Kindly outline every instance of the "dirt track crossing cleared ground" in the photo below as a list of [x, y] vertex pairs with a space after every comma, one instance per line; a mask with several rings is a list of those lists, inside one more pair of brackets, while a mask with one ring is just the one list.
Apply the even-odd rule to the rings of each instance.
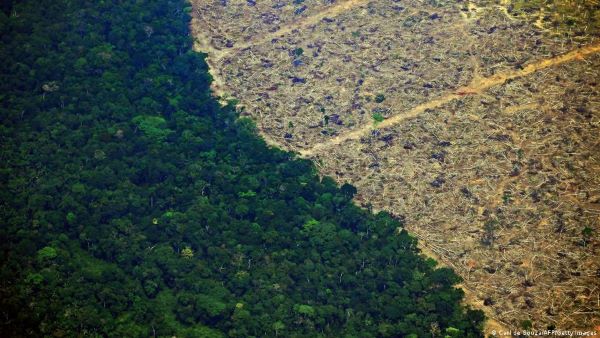
[[224, 53], [220, 54], [215, 61], [218, 61], [224, 57], [235, 53], [252, 46], [267, 42], [275, 38], [281, 37], [292, 32], [292, 31], [305, 28], [311, 25], [316, 24], [327, 17], [336, 16], [357, 6], [368, 3], [368, 0], [349, 0], [335, 3], [335, 4], [325, 10], [308, 17], [300, 19], [289, 24], [285, 25], [274, 32], [259, 36], [243, 43], [238, 44], [233, 48]]
[[537, 71], [575, 60], [583, 60], [586, 56], [600, 52], [600, 43], [594, 45], [590, 45], [559, 56], [541, 60], [535, 63], [527, 65], [524, 69], [497, 74], [493, 76], [485, 78], [476, 78], [469, 86], [462, 88], [457, 91], [435, 99], [420, 105], [405, 113], [399, 113], [389, 118], [378, 124], [370, 123], [351, 131], [331, 139], [327, 142], [318, 144], [314, 147], [310, 149], [306, 149], [299, 151], [302, 156], [309, 157], [322, 150], [330, 147], [333, 145], [338, 145], [348, 140], [357, 139], [369, 133], [375, 128], [385, 128], [393, 126], [403, 121], [416, 117], [430, 109], [438, 107], [452, 100], [460, 98], [466, 95], [476, 95], [494, 86], [502, 84], [506, 81], [528, 75]]

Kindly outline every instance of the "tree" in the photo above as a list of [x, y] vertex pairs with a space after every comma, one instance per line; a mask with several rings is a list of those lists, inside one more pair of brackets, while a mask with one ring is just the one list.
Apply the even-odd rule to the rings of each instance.
[[194, 257], [194, 253], [192, 249], [190, 247], [186, 247], [181, 250], [181, 256], [186, 259], [190, 259]]
[[224, 315], [227, 308], [226, 304], [214, 297], [210, 295], [197, 295], [195, 306], [201, 318], [213, 321]]
[[285, 330], [286, 326], [282, 321], [275, 321], [277, 322], [273, 323], [272, 327], [275, 332], [275, 335], [278, 336], [281, 332], [281, 331]]
[[313, 307], [308, 305], [303, 304], [299, 304], [294, 306], [294, 310], [299, 314], [311, 318], [315, 316], [315, 311]]
[[165, 140], [173, 131], [166, 127], [166, 121], [163, 117], [157, 116], [137, 116], [132, 119], [132, 122], [136, 124], [152, 141], [156, 142], [160, 142]]
[[41, 262], [47, 262], [57, 257], [57, 251], [53, 247], [47, 246], [38, 251], [37, 256], [38, 261]]

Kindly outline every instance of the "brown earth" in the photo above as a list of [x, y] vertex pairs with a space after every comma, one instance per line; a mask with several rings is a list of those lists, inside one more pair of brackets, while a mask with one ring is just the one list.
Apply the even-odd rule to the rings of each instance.
[[404, 217], [407, 228], [420, 238], [424, 253], [455, 269], [463, 278], [468, 302], [484, 310], [491, 319], [487, 329], [518, 328], [523, 320], [531, 320], [535, 328], [584, 329], [600, 325], [600, 85], [600, 6], [596, 0], [572, 1], [490, 1], [400, 0], [378, 1], [350, 0], [333, 2], [308, 0], [296, 3], [233, 1], [194, 1], [192, 30], [199, 50], [207, 53], [215, 92], [221, 99], [238, 98], [241, 113], [253, 117], [267, 142], [314, 159], [322, 173], [358, 186], [357, 202]]

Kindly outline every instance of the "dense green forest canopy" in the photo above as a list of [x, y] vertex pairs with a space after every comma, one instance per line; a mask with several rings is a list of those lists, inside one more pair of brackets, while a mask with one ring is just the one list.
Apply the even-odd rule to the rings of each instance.
[[350, 201], [357, 190], [347, 184], [339, 188], [331, 178], [320, 179], [311, 163], [289, 153], [267, 147], [248, 120], [238, 118], [232, 107], [220, 107], [209, 93], [210, 78], [202, 55], [192, 52], [188, 28], [190, 7], [182, 0], [27, 0], [2, 3], [0, 14], [0, 93], [1, 127], [0, 207], [1, 231], [0, 337], [80, 336], [143, 337], [155, 336], [206, 337], [284, 336], [289, 337], [480, 337], [483, 314], [461, 306], [462, 292], [453, 287], [459, 277], [419, 255], [416, 242], [389, 214], [365, 212]]

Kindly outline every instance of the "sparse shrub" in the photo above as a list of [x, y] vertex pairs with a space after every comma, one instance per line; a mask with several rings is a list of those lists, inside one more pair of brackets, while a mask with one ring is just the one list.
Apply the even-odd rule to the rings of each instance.
[[385, 120], [384, 116], [380, 113], [376, 113], [372, 114], [372, 116], [373, 119], [375, 124], [377, 124], [383, 122]]

